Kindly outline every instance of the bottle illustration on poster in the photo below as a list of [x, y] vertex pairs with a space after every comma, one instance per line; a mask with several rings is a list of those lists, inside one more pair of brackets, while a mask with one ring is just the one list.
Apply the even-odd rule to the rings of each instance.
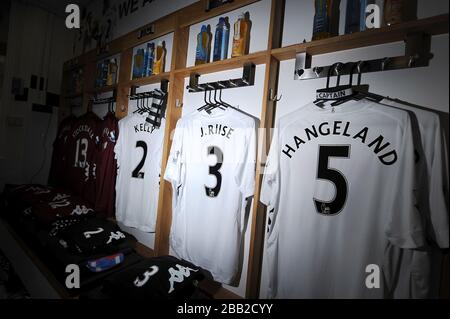
[[210, 62], [211, 40], [212, 36], [211, 31], [211, 26], [209, 25], [202, 25], [200, 33], [197, 36], [197, 43], [195, 61], [195, 65], [199, 65], [208, 63]]
[[238, 19], [234, 24], [234, 30], [232, 52], [232, 57], [238, 57], [249, 54], [250, 40], [250, 36], [252, 25], [250, 18], [250, 12], [247, 11], [239, 15]]

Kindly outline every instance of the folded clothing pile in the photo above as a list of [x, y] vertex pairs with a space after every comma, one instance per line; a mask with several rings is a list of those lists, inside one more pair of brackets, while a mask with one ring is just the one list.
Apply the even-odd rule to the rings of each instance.
[[121, 253], [126, 253], [132, 249], [129, 235], [121, 231], [117, 225], [110, 221], [100, 218], [93, 217], [66, 227], [55, 236], [49, 237], [46, 245], [50, 251], [54, 251], [53, 255], [55, 255], [63, 264], [72, 263], [78, 264], [110, 255]]
[[136, 264], [122, 271], [108, 277], [105, 281], [103, 285], [102, 293], [109, 298], [126, 299], [172, 299], [189, 298], [195, 293], [198, 282], [204, 279], [203, 270], [200, 268], [188, 262], [172, 256], [160, 256], [162, 257], [147, 258]]
[[22, 185], [6, 185], [3, 193], [3, 197], [7, 210], [5, 211], [9, 216], [13, 218], [19, 213], [25, 210], [30, 211], [32, 207], [40, 202], [49, 202], [56, 194], [55, 189], [51, 187], [37, 184], [26, 184]]
[[27, 235], [29, 242], [35, 246], [41, 257], [59, 281], [64, 283], [67, 277], [66, 266], [77, 265], [80, 270], [80, 289], [71, 289], [69, 293], [77, 294], [99, 288], [103, 298], [162, 299], [194, 298], [199, 291], [196, 287], [198, 282], [204, 278], [204, 270], [186, 261], [170, 256], [145, 258], [136, 253], [133, 248], [135, 239], [130, 235], [122, 231], [114, 222], [97, 216], [91, 204], [65, 190], [41, 185], [31, 184], [32, 185], [8, 186], [3, 194], [8, 212], [8, 217], [15, 222], [17, 230]]
[[137, 262], [142, 259], [133, 249], [135, 238], [121, 231], [114, 222], [96, 216], [93, 205], [79, 197], [62, 189], [34, 184], [16, 186], [10, 185], [6, 187], [3, 196], [5, 207], [5, 216], [18, 233], [42, 259], [57, 278], [63, 282], [67, 276], [66, 267], [71, 264], [78, 265], [80, 270], [80, 285], [83, 287], [120, 269]]
[[35, 238], [44, 238], [48, 235], [55, 236], [65, 228], [95, 216], [93, 205], [79, 197], [72, 194], [62, 189], [36, 184], [28, 184], [24, 185], [7, 185], [3, 193], [4, 207], [4, 217], [15, 227], [16, 231], [26, 239], [34, 246], [36, 246]]

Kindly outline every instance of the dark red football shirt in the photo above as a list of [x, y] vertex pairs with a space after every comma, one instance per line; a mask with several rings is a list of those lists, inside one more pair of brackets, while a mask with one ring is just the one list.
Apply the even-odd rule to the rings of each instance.
[[65, 170], [66, 170], [68, 149], [68, 138], [71, 133], [73, 124], [76, 120], [75, 116], [71, 114], [67, 117], [60, 123], [58, 128], [57, 135], [53, 144], [53, 150], [50, 170], [49, 175], [48, 184], [55, 187], [59, 186], [63, 186], [65, 183], [64, 178], [67, 177]]
[[99, 140], [99, 134], [100, 120], [97, 115], [90, 111], [77, 119], [73, 125], [71, 133], [68, 138], [68, 147], [66, 172], [67, 176], [67, 182], [65, 186], [76, 194], [93, 203], [95, 202], [95, 188], [96, 162]]
[[114, 149], [118, 136], [118, 122], [115, 116], [112, 112], [108, 112], [100, 125], [100, 137], [99, 150], [97, 154], [96, 185], [96, 192], [95, 209], [97, 213], [107, 217], [113, 217], [115, 214], [115, 187], [117, 168], [117, 164], [115, 158]]

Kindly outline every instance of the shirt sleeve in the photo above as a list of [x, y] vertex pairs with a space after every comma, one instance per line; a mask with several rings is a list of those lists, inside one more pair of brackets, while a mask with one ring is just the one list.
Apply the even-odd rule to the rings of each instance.
[[183, 135], [184, 125], [182, 120], [180, 118], [177, 123], [172, 141], [172, 144], [164, 175], [164, 179], [172, 183], [174, 190], [179, 187], [182, 183], [182, 173], [184, 164], [183, 155]]
[[392, 203], [390, 217], [387, 221], [385, 231], [387, 237], [392, 244], [401, 248], [410, 249], [422, 247], [425, 245], [425, 232], [423, 228], [423, 222], [419, 211], [415, 204], [416, 202], [414, 193], [415, 187], [415, 164], [414, 147], [411, 121], [409, 116], [405, 111], [405, 118], [403, 132], [400, 141], [400, 146], [397, 150], [397, 162], [394, 164], [391, 182], [385, 187], [392, 187], [391, 198], [387, 199]]
[[235, 179], [239, 188], [245, 199], [254, 195], [255, 181], [256, 152], [256, 145], [257, 141], [256, 134], [256, 122], [252, 120], [252, 123], [249, 127], [245, 128], [246, 141], [245, 146], [242, 152], [242, 157], [238, 161], [236, 171]]
[[265, 270], [268, 276], [268, 297], [272, 298], [277, 295], [276, 272], [278, 260], [278, 247], [277, 243], [279, 223], [276, 222], [278, 214], [280, 191], [280, 158], [279, 123], [277, 123], [273, 131], [272, 142], [269, 150], [269, 154], [266, 160], [264, 174], [261, 187], [260, 201], [267, 206], [266, 228], [265, 249]]
[[445, 192], [444, 167], [443, 160], [444, 156], [443, 151], [444, 145], [441, 136], [441, 129], [438, 117], [436, 116], [436, 122], [434, 136], [434, 153], [430, 161], [430, 179], [429, 183], [430, 191], [429, 195], [430, 211], [430, 230], [432, 238], [441, 248], [449, 248], [449, 220], [448, 209], [445, 200]]
[[116, 143], [114, 147], [115, 158], [117, 162], [117, 167], [120, 167], [121, 165], [121, 153], [123, 141], [125, 133], [125, 131], [123, 128], [123, 121], [119, 121], [118, 126], [118, 130], [120, 133], [118, 135]]
[[277, 215], [280, 193], [280, 170], [279, 127], [278, 122], [273, 131], [272, 143], [271, 143], [268, 156], [266, 161], [263, 179], [261, 188], [260, 201], [267, 206], [267, 225], [268, 241], [272, 241], [270, 239], [272, 235], [275, 224], [275, 220]]

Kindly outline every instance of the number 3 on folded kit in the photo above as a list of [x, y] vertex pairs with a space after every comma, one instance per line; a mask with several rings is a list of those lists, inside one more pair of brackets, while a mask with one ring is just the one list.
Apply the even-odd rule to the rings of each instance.
[[141, 287], [145, 285], [147, 283], [151, 276], [155, 275], [158, 271], [160, 269], [156, 266], [152, 266], [149, 271], [148, 269], [143, 275], [144, 279], [140, 280], [139, 276], [135, 279], [134, 284], [137, 287]]

